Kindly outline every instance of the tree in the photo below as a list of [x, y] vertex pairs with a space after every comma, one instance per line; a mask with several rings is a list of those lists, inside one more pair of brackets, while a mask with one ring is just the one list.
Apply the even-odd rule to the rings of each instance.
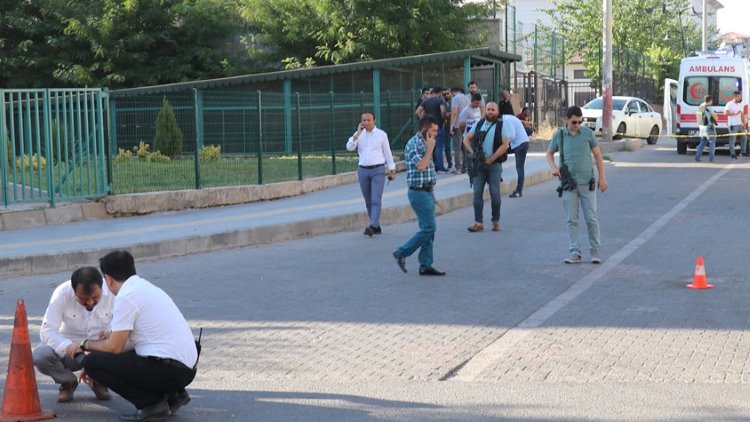
[[156, 133], [153, 142], [155, 150], [169, 157], [175, 157], [182, 154], [182, 132], [177, 124], [176, 117], [170, 104], [164, 95], [161, 111], [158, 113], [156, 121]]
[[242, 14], [251, 26], [253, 35], [245, 39], [251, 57], [267, 61], [270, 66], [281, 61], [289, 68], [317, 65], [336, 64], [375, 59], [413, 55], [466, 48], [480, 45], [484, 35], [472, 30], [472, 22], [487, 15], [487, 5], [473, 3], [464, 5], [462, 0], [243, 0]]
[[[676, 78], [681, 58], [700, 48], [700, 31], [696, 22], [688, 17], [690, 6], [689, 0], [632, 0], [632, 1], [613, 1], [613, 44], [619, 48], [627, 48], [629, 54], [636, 56], [641, 54], [648, 59], [646, 70], [659, 81], [666, 77]], [[553, 19], [555, 30], [559, 32], [566, 41], [566, 60], [577, 54], [582, 57], [587, 72], [595, 82], [600, 81], [600, 67], [603, 13], [601, 0], [581, 0], [574, 2], [563, 0], [552, 0], [554, 9], [544, 11]], [[625, 60], [621, 60], [619, 64], [624, 65]]]
[[236, 47], [236, 36], [244, 31], [244, 23], [234, 0], [37, 0], [33, 1], [0, 1], [0, 87], [100, 86], [122, 88], [227, 76], [238, 73], [243, 64], [239, 60], [245, 53]]

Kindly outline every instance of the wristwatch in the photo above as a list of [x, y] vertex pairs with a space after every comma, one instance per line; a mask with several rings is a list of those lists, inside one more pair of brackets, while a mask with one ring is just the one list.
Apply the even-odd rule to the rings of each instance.
[[88, 339], [85, 339], [80, 342], [79, 347], [81, 350], [86, 351], [86, 343]]

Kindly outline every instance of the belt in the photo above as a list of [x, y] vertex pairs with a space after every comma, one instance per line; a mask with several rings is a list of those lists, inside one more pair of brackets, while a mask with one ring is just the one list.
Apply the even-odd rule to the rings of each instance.
[[174, 368], [185, 371], [192, 371], [195, 369], [191, 369], [181, 362], [177, 360], [169, 358], [165, 358], [153, 356], [148, 356], [148, 359], [159, 362], [166, 365], [171, 366]]
[[374, 165], [370, 166], [367, 166], [359, 165], [360, 168], [367, 169], [373, 169], [384, 166], [384, 162], [383, 164]]
[[433, 185], [429, 184], [431, 185], [415, 186], [409, 186], [410, 191], [411, 190], [420, 191], [431, 192], [433, 189]]

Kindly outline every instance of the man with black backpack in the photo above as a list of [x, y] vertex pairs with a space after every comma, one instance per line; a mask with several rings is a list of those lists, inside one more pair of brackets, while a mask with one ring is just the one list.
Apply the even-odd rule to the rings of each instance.
[[507, 160], [507, 153], [509, 146], [508, 138], [502, 138], [502, 121], [499, 117], [499, 109], [497, 103], [492, 102], [487, 104], [485, 118], [478, 121], [464, 137], [463, 144], [472, 163], [470, 167], [473, 190], [473, 202], [475, 221], [467, 230], [471, 232], [478, 232], [484, 230], [483, 219], [483, 209], [484, 201], [483, 197], [485, 184], [489, 184], [491, 203], [491, 218], [493, 231], [500, 231], [500, 223], [499, 225], [501, 201], [500, 188], [502, 173], [502, 162]]

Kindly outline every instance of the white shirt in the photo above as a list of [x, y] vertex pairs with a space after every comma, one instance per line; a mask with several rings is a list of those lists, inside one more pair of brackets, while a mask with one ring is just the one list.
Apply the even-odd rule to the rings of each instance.
[[179, 361], [191, 369], [197, 361], [197, 352], [193, 335], [187, 323], [182, 314], [170, 297], [161, 289], [135, 274], [126, 280], [116, 295], [111, 326], [112, 331], [130, 331], [129, 340], [133, 343], [136, 353], [140, 356], [151, 356], [174, 359]]
[[468, 133], [472, 128], [473, 125], [481, 119], [481, 107], [472, 108], [470, 104], [469, 106], [465, 107], [459, 116], [458, 122], [466, 124], [464, 133]]
[[359, 165], [364, 166], [371, 166], [384, 164], [388, 170], [395, 170], [395, 164], [393, 159], [387, 134], [375, 126], [372, 131], [362, 130], [356, 142], [354, 139], [355, 132], [349, 139], [346, 145], [347, 151], [352, 151], [357, 150], [359, 155]]
[[513, 149], [518, 147], [525, 142], [529, 142], [529, 138], [521, 121], [516, 116], [508, 115], [502, 115], [503, 126], [502, 129], [502, 137], [507, 137], [509, 140], [510, 148]]
[[87, 311], [85, 307], [77, 302], [75, 293], [69, 280], [60, 285], [54, 290], [44, 316], [40, 332], [41, 341], [52, 348], [58, 356], [64, 356], [66, 348], [72, 344], [77, 344], [86, 339], [98, 339], [99, 332], [108, 330], [112, 317], [115, 296], [111, 294], [104, 282], [102, 288], [102, 297], [92, 311]]
[[460, 128], [460, 122], [459, 118], [461, 113], [470, 103], [470, 95], [458, 93], [457, 95], [453, 96], [451, 103], [451, 109], [452, 117], [455, 112], [454, 128]]
[[[732, 100], [726, 104], [725, 108], [725, 112], [730, 112], [734, 113], [738, 111], [742, 112], [743, 108], [743, 105]], [[730, 126], [738, 126], [742, 124], [741, 113], [740, 114], [728, 115], [728, 122]]]

